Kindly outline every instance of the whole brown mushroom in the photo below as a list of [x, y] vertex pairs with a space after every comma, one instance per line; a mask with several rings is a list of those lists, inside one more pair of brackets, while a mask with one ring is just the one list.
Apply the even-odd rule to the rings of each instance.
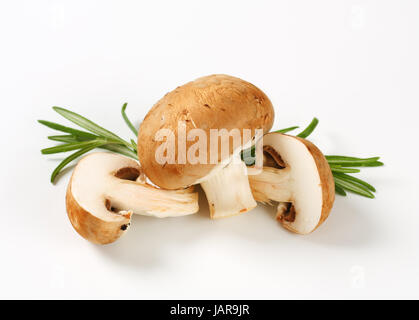
[[[224, 75], [210, 75], [195, 80], [177, 88], [168, 93], [153, 106], [144, 119], [140, 127], [138, 138], [138, 153], [140, 162], [146, 175], [154, 184], [167, 189], [179, 189], [200, 183], [208, 199], [212, 219], [239, 214], [250, 210], [256, 206], [249, 185], [246, 166], [240, 159], [240, 151], [254, 143], [257, 128], [266, 133], [271, 129], [274, 117], [273, 107], [268, 97], [259, 89], [250, 83], [235, 77]], [[162, 163], [156, 160], [156, 155], [162, 146], [162, 140], [156, 138], [160, 130], [167, 129], [174, 133], [176, 142], [180, 139], [179, 122], [184, 123], [187, 134], [194, 129], [200, 129], [205, 133], [205, 137], [197, 137], [205, 140], [206, 157], [199, 163], [192, 163], [188, 161], [179, 161], [194, 144], [196, 140], [187, 140], [183, 150], [176, 151], [176, 158], [174, 163]], [[236, 146], [229, 142], [229, 151], [224, 155], [220, 150], [219, 146], [232, 139], [218, 136], [216, 143], [211, 139], [211, 129], [225, 130], [229, 131], [234, 130], [239, 132], [241, 139], [240, 145]], [[214, 156], [214, 145], [217, 160], [211, 159], [211, 151]], [[245, 129], [251, 132], [250, 136], [245, 134]]]

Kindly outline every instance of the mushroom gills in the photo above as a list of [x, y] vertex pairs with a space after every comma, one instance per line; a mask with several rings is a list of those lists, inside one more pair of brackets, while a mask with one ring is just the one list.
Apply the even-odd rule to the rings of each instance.
[[282, 169], [286, 167], [286, 165], [279, 153], [272, 147], [268, 145], [264, 145], [266, 146], [263, 146], [263, 153], [264, 159], [263, 157], [264, 166], [268, 167], [272, 167], [280, 169]]
[[[272, 147], [266, 144], [263, 148], [263, 156], [264, 156], [263, 160], [264, 166], [278, 169], [282, 169], [286, 168], [286, 165], [279, 153]], [[276, 218], [279, 222], [284, 220], [292, 223], [295, 219], [295, 208], [291, 202], [278, 202]], [[285, 198], [290, 198], [290, 196], [285, 196]]]
[[277, 207], [276, 218], [279, 221], [284, 221], [291, 222], [295, 221], [295, 219], [296, 213], [295, 208], [291, 202], [279, 202]]

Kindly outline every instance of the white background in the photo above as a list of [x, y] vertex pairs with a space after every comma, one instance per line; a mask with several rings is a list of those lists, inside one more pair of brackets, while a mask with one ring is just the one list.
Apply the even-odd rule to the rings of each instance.
[[[419, 272], [418, 138], [419, 38], [419, 1], [103, 1], [2, 1], [0, 5], [0, 49], [1, 167], [0, 298], [339, 298], [418, 298]], [[201, 213], [192, 216], [160, 220], [136, 215], [129, 233], [114, 244], [100, 247], [87, 242], [74, 231], [66, 217], [64, 197], [70, 169], [52, 186], [48, 177], [62, 156], [41, 156], [40, 149], [54, 144], [45, 137], [55, 133], [36, 123], [37, 118], [67, 123], [52, 111], [51, 106], [58, 105], [80, 113], [125, 137], [131, 134], [120, 117], [120, 106], [127, 101], [129, 115], [138, 124], [148, 110], [163, 94], [188, 81], [211, 73], [226, 73], [248, 80], [264, 90], [277, 109], [274, 129], [297, 124], [304, 126], [316, 115], [321, 123], [311, 138], [325, 153], [364, 156], [380, 155], [387, 166], [363, 170], [360, 176], [378, 187], [377, 199], [371, 200], [352, 195], [346, 198], [338, 197], [330, 217], [317, 231], [307, 236], [294, 235], [281, 228], [274, 219], [273, 210], [261, 206], [242, 216], [211, 222], [203, 196]]]

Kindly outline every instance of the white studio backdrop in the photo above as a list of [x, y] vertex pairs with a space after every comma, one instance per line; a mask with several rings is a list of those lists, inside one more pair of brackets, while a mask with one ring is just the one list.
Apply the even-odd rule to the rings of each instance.
[[[418, 156], [417, 139], [419, 70], [419, 1], [413, 1], [118, 1], [0, 1], [0, 25], [1, 159], [0, 298], [197, 298], [267, 298], [418, 298], [419, 234], [418, 176], [416, 164]], [[209, 221], [205, 199], [201, 193], [201, 213], [192, 216], [163, 220], [137, 216], [129, 233], [117, 242], [106, 246], [92, 245], [77, 235], [66, 217], [64, 196], [71, 169], [55, 185], [49, 184], [49, 175], [62, 156], [41, 157], [40, 149], [52, 145], [46, 138], [52, 132], [35, 121], [41, 119], [64, 122], [50, 108], [55, 105], [69, 108], [126, 137], [131, 136], [120, 116], [120, 106], [128, 101], [128, 114], [138, 125], [151, 106], [163, 95], [177, 86], [201, 76], [215, 73], [227, 73], [254, 83], [270, 97], [276, 109], [275, 129], [296, 125], [305, 126], [315, 115], [321, 121], [311, 138], [325, 153], [361, 156], [381, 156], [387, 166], [363, 170], [360, 176], [378, 188], [377, 199], [371, 200], [352, 195], [345, 198], [337, 197], [330, 219], [310, 236], [298, 236], [287, 232], [275, 222], [271, 208], [260, 206], [247, 214], [219, 221]]]

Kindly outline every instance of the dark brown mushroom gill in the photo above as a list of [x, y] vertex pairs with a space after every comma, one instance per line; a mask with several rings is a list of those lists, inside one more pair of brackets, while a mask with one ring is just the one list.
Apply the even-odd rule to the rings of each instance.
[[[270, 167], [278, 169], [286, 169], [286, 164], [279, 153], [272, 147], [268, 145], [263, 146], [264, 162], [264, 167]], [[284, 202], [278, 208], [276, 219], [279, 221], [283, 221], [291, 222], [295, 221], [296, 211], [294, 205], [290, 202]]]

